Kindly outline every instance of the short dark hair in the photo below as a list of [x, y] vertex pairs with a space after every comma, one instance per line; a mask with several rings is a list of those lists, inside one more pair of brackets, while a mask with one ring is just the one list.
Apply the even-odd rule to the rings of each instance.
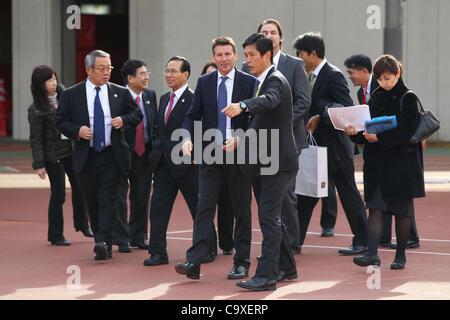
[[121, 71], [123, 83], [126, 85], [128, 82], [128, 75], [134, 76], [135, 78], [137, 69], [142, 68], [140, 67], [146, 66], [145, 62], [140, 60], [130, 59], [125, 62], [122, 66]]
[[215, 62], [210, 60], [208, 60], [205, 64], [202, 69], [201, 75], [207, 74], [206, 73], [207, 69], [212, 66], [213, 67], [216, 69], [217, 69], [217, 66]]
[[392, 55], [388, 54], [387, 54], [380, 56], [376, 61], [373, 68], [373, 74], [377, 80], [378, 79], [379, 79], [384, 72], [389, 73], [395, 75], [400, 71], [400, 76], [402, 75], [403, 71], [403, 64], [399, 61]]
[[189, 77], [191, 72], [191, 68], [190, 64], [185, 57], [179, 56], [175, 56], [171, 58], [170, 58], [166, 64], [166, 67], [168, 63], [172, 61], [180, 61], [182, 62], [181, 67], [181, 72], [188, 72], [188, 79]]
[[367, 69], [367, 70], [370, 74], [372, 71], [372, 66], [371, 59], [367, 56], [363, 54], [356, 54], [351, 56], [345, 60], [344, 64], [347, 68], [351, 68], [360, 70], [363, 68]]
[[212, 40], [212, 52], [214, 55], [214, 51], [215, 47], [220, 46], [231, 45], [233, 49], [233, 53], [235, 53], [237, 52], [236, 47], [234, 40], [230, 37], [226, 36], [222, 37], [219, 37]]
[[273, 63], [273, 44], [272, 40], [268, 37], [261, 33], [254, 33], [246, 39], [242, 45], [244, 49], [249, 45], [254, 45], [261, 56], [265, 54], [265, 53], [269, 51], [271, 53], [270, 62]]
[[322, 59], [325, 57], [325, 45], [324, 40], [322, 36], [319, 32], [315, 33], [316, 32], [310, 32], [298, 36], [295, 40], [293, 44], [294, 47], [297, 51], [297, 53], [302, 50], [307, 52], [309, 56], [313, 50], [315, 51], [318, 57]]
[[268, 24], [272, 24], [276, 26], [278, 30], [278, 32], [280, 36], [280, 48], [282, 45], [283, 34], [280, 22], [275, 19], [267, 19], [262, 22], [261, 23], [258, 28], [257, 32], [260, 33], [261, 33], [261, 29], [264, 25]]

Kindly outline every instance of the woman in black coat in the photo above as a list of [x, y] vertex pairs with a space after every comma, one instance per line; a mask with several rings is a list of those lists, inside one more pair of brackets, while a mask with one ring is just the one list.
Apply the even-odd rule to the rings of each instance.
[[63, 90], [62, 86], [58, 86], [56, 72], [49, 66], [38, 66], [33, 71], [31, 79], [31, 89], [33, 101], [28, 110], [28, 119], [30, 126], [30, 143], [33, 160], [32, 166], [41, 179], [45, 179], [48, 173], [51, 190], [51, 194], [48, 211], [48, 240], [52, 245], [67, 246], [71, 244], [63, 237], [63, 204], [65, 200], [65, 173], [69, 176], [72, 192], [73, 218], [76, 231], [81, 231], [86, 237], [92, 237], [93, 235], [89, 228], [87, 216], [75, 173], [72, 167], [72, 151], [71, 142], [56, 129], [54, 120], [59, 97]]
[[402, 66], [392, 55], [383, 55], [377, 59], [372, 72], [381, 86], [374, 92], [369, 102], [370, 113], [372, 118], [383, 116], [397, 116], [397, 127], [377, 134], [373, 134], [358, 132], [350, 125], [346, 130], [354, 142], [364, 144], [364, 150], [363, 154], [364, 194], [366, 206], [369, 210], [369, 235], [368, 250], [364, 256], [354, 258], [354, 263], [361, 266], [380, 265], [380, 260], [377, 254], [377, 249], [383, 226], [383, 216], [388, 213], [396, 216], [397, 249], [394, 261], [391, 265], [391, 269], [403, 269], [406, 262], [405, 250], [411, 226], [411, 218], [413, 207], [413, 198], [425, 197], [424, 184], [422, 143], [410, 144], [409, 139], [417, 128], [419, 120], [419, 116], [416, 97], [412, 94], [405, 95], [402, 107], [399, 100], [408, 89], [401, 78]]

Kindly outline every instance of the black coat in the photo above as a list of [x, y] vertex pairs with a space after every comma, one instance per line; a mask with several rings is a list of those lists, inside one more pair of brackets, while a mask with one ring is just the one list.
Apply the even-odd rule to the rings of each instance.
[[[273, 67], [268, 73], [262, 85], [258, 96], [242, 101], [247, 105], [250, 115], [252, 115], [248, 128], [256, 130], [255, 132], [260, 133], [262, 129], [266, 129], [268, 133], [267, 142], [267, 154], [270, 154], [272, 158], [278, 157], [278, 167], [276, 171], [289, 171], [298, 169], [298, 157], [296, 151], [292, 128], [293, 124], [292, 119], [292, 97], [290, 85], [282, 73]], [[241, 165], [241, 169], [246, 176], [252, 178], [261, 174], [260, 167], [265, 167], [274, 166], [274, 162], [264, 166], [259, 149], [257, 153], [257, 164], [250, 164], [249, 159], [249, 154], [251, 139], [246, 137], [245, 141], [246, 159], [246, 165]], [[279, 130], [278, 150], [272, 150], [271, 141], [272, 130]], [[260, 146], [259, 136], [253, 147]]]
[[55, 125], [55, 121], [56, 109], [52, 107], [48, 110], [42, 111], [36, 107], [35, 103], [32, 103], [28, 109], [28, 119], [30, 126], [30, 136], [29, 138], [33, 161], [32, 164], [33, 169], [43, 168], [46, 161], [52, 161], [62, 159], [72, 155], [71, 141], [67, 139], [61, 139], [61, 134]]
[[389, 202], [421, 197], [425, 196], [423, 169], [423, 156], [421, 143], [412, 144], [408, 142], [418, 125], [419, 117], [416, 98], [412, 95], [407, 95], [404, 100], [402, 111], [400, 109], [400, 97], [408, 90], [401, 77], [397, 84], [389, 92], [380, 87], [375, 90], [369, 102], [371, 118], [396, 115], [398, 124], [396, 128], [377, 134], [378, 142], [370, 143], [365, 139], [362, 133], [351, 137], [355, 143], [365, 143], [363, 155], [364, 163], [363, 169], [364, 177], [364, 193], [366, 201], [372, 197], [379, 184], [384, 202]]

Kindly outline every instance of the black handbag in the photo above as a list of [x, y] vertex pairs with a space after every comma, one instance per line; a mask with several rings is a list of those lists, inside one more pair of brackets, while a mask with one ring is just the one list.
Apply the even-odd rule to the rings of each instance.
[[419, 117], [419, 123], [417, 128], [412, 136], [410, 137], [409, 142], [412, 144], [418, 143], [423, 140], [427, 138], [437, 131], [440, 127], [440, 122], [436, 116], [434, 115], [432, 111], [424, 109], [419, 99], [413, 91], [409, 90], [403, 94], [400, 100], [400, 109], [402, 112], [403, 104], [403, 100], [405, 96], [409, 93], [413, 94], [417, 98]]

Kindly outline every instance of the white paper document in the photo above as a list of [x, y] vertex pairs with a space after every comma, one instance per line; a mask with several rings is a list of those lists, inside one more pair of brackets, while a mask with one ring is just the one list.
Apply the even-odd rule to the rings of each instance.
[[350, 125], [354, 126], [357, 131], [364, 131], [364, 120], [371, 120], [371, 117], [368, 105], [358, 105], [356, 106], [345, 107], [337, 108], [328, 108], [329, 117], [335, 129], [343, 131], [346, 127]]

